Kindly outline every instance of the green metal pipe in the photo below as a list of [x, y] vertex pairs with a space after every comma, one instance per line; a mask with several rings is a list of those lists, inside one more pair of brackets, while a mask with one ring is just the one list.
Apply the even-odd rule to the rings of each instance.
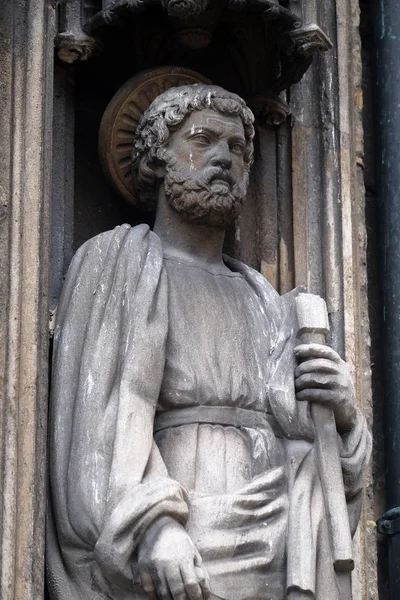
[[386, 524], [389, 553], [389, 572], [390, 600], [400, 600], [400, 531], [395, 521], [397, 512], [396, 508], [400, 506], [400, 4], [399, 0], [376, 0], [374, 7], [375, 13], [373, 17], [375, 27], [377, 88], [377, 137], [378, 141], [377, 162], [377, 178], [378, 202], [380, 217], [380, 239], [382, 287], [382, 344], [385, 396], [384, 413], [385, 417], [386, 463], [386, 484], [387, 508], [392, 509], [383, 519], [380, 525]]

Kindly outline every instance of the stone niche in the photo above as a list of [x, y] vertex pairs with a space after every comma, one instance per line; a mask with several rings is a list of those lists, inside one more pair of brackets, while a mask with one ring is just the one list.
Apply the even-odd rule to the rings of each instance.
[[[57, 181], [62, 207], [69, 205], [69, 214], [64, 233], [74, 250], [90, 236], [124, 221], [132, 223], [151, 222], [151, 215], [143, 214], [121, 198], [105, 180], [98, 158], [98, 134], [101, 118], [109, 101], [121, 86], [132, 76], [163, 67], [191, 69], [212, 82], [240, 94], [257, 115], [257, 139], [256, 162], [248, 204], [236, 230], [231, 232], [227, 243], [231, 252], [272, 278], [274, 285], [283, 290], [293, 287], [294, 280], [291, 193], [290, 116], [291, 112], [287, 90], [292, 83], [298, 82], [311, 64], [314, 56], [331, 47], [329, 39], [315, 23], [303, 22], [302, 14], [290, 10], [288, 4], [269, 1], [228, 3], [224, 2], [163, 3], [105, 2], [75, 2], [60, 7], [60, 32], [57, 37], [58, 59], [56, 63], [56, 82], [61, 88], [57, 97], [68, 98], [63, 108], [70, 112], [56, 146], [68, 135], [71, 146], [68, 152], [75, 165], [74, 186], [69, 179], [69, 199], [62, 193], [63, 181]], [[55, 123], [55, 136], [61, 115], [57, 109]], [[73, 114], [75, 123], [73, 142], [71, 131]], [[53, 256], [57, 257], [62, 248], [56, 247]], [[64, 247], [62, 251], [71, 254], [71, 248]]]

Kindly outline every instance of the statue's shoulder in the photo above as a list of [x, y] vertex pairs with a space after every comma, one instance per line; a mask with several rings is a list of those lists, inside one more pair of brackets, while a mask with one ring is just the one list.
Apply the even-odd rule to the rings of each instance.
[[86, 256], [98, 254], [100, 258], [106, 256], [110, 250], [115, 250], [123, 252], [128, 242], [131, 249], [133, 245], [139, 248], [148, 243], [149, 239], [157, 236], [152, 232], [147, 224], [141, 224], [133, 227], [128, 224], [123, 224], [115, 227], [114, 229], [102, 232], [86, 241], [76, 252], [74, 260], [78, 260]]
[[118, 265], [124, 265], [125, 271], [129, 277], [139, 273], [148, 256], [158, 256], [158, 262], [162, 261], [162, 253], [161, 242], [156, 234], [151, 231], [148, 225], [144, 224], [132, 227], [126, 223], [111, 230], [103, 232], [86, 241], [76, 252], [69, 267], [65, 282], [64, 288], [79, 288], [83, 293], [85, 289], [90, 290], [96, 288], [100, 280], [112, 279]]
[[279, 293], [275, 289], [260, 272], [241, 261], [224, 255], [224, 263], [233, 271], [238, 272], [243, 275], [250, 285], [258, 290], [263, 296], [268, 297], [270, 301], [274, 301], [278, 302], [280, 297]]
[[134, 287], [145, 265], [150, 263], [156, 278], [162, 264], [162, 251], [161, 242], [156, 234], [151, 231], [148, 225], [144, 224], [132, 227], [126, 223], [111, 230], [103, 232], [86, 241], [78, 250], [73, 257], [66, 276], [58, 306], [58, 323], [62, 322], [64, 317], [72, 306], [77, 306], [83, 315], [83, 307], [90, 311], [94, 301], [101, 296], [105, 298], [111, 293], [111, 289], [117, 294], [123, 291], [125, 285], [130, 284]]
[[270, 316], [280, 323], [288, 318], [292, 320], [295, 307], [295, 300], [299, 294], [305, 292], [304, 288], [300, 286], [282, 295], [280, 295], [263, 274], [239, 260], [224, 256], [224, 263], [232, 270], [241, 273], [249, 284], [257, 293], [267, 307]]

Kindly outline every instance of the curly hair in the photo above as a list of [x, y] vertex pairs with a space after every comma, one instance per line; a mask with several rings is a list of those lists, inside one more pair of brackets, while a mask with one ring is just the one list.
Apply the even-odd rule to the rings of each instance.
[[136, 131], [133, 145], [132, 164], [132, 170], [134, 186], [139, 195], [139, 200], [143, 208], [149, 210], [155, 210], [157, 201], [157, 180], [154, 168], [159, 165], [166, 163], [166, 146], [171, 135], [189, 114], [197, 110], [210, 109], [224, 115], [240, 116], [243, 124], [246, 142], [244, 157], [245, 166], [249, 172], [253, 160], [254, 116], [242, 98], [217, 86], [201, 84], [194, 84], [179, 87], [171, 88], [156, 98], [142, 116]]

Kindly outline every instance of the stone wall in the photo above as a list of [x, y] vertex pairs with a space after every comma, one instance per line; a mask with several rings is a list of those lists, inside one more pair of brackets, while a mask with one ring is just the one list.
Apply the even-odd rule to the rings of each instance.
[[[44, 534], [46, 433], [48, 378], [48, 279], [52, 280], [52, 310], [72, 251], [73, 141], [73, 97], [65, 71], [57, 72], [53, 88], [53, 47], [56, 3], [44, 0], [15, 0], [0, 4], [0, 57], [2, 68], [0, 83], [0, 326], [0, 595], [3, 600], [40, 600], [44, 593]], [[292, 117], [273, 133], [261, 134], [266, 158], [273, 148], [277, 152], [276, 195], [270, 200], [276, 212], [274, 249], [263, 233], [257, 232], [259, 268], [282, 292], [297, 284], [326, 297], [332, 325], [332, 345], [349, 360], [355, 375], [358, 401], [377, 436], [375, 456], [366, 493], [365, 508], [355, 543], [360, 565], [353, 577], [354, 600], [376, 600], [385, 598], [384, 591], [378, 594], [375, 521], [382, 508], [382, 492], [379, 412], [372, 406], [365, 212], [360, 40], [359, 33], [359, 8], [357, 0], [303, 1], [291, 0], [292, 11], [302, 12], [305, 22], [316, 22], [329, 34], [335, 50], [318, 58], [299, 84], [289, 90]], [[235, 246], [237, 255], [253, 252], [244, 243]], [[52, 268], [49, 274], [49, 238], [52, 231]], [[56, 126], [52, 127], [53, 89]], [[52, 160], [53, 133], [56, 148], [54, 164]], [[249, 225], [243, 227], [249, 240]]]

